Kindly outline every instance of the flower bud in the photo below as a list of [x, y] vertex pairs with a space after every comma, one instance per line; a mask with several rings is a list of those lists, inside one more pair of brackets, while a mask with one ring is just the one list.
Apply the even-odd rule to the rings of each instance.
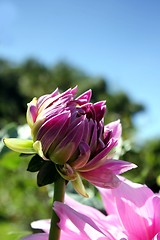
[[26, 153], [29, 152], [37, 152], [43, 160], [52, 161], [55, 165], [57, 170], [64, 179], [71, 180], [75, 189], [80, 193], [85, 196], [87, 195], [81, 180], [81, 176], [99, 187], [107, 187], [111, 188], [117, 186], [120, 181], [116, 175], [135, 167], [135, 165], [122, 161], [113, 159], [108, 153], [116, 146], [121, 135], [121, 126], [119, 120], [104, 126], [104, 115], [106, 111], [105, 101], [101, 101], [94, 104], [90, 102], [91, 96], [91, 90], [87, 91], [77, 98], [75, 97], [78, 89], [76, 87], [59, 94], [58, 88], [51, 94], [44, 95], [37, 99], [35, 98], [28, 104], [27, 115], [26, 115], [28, 124], [31, 129], [31, 134], [34, 141], [25, 144], [25, 141], [19, 148], [20, 140], [17, 143], [15, 139], [9, 140], [4, 140], [7, 146], [13, 150]]

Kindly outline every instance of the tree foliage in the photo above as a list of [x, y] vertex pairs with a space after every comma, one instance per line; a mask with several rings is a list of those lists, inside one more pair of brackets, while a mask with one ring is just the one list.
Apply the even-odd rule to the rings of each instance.
[[47, 93], [51, 93], [57, 87], [63, 91], [71, 87], [78, 85], [79, 90], [79, 94], [90, 88], [92, 89], [93, 93], [92, 101], [107, 100], [108, 111], [109, 113], [106, 118], [107, 122], [120, 118], [122, 122], [124, 130], [124, 136], [126, 135], [134, 129], [133, 116], [144, 109], [143, 105], [133, 102], [126, 93], [122, 92], [114, 93], [110, 92], [108, 84], [107, 79], [90, 76], [84, 72], [64, 62], [60, 62], [54, 66], [48, 67], [34, 59], [29, 59], [22, 63], [23, 64], [16, 65], [5, 60], [0, 60], [1, 67], [0, 68], [0, 81], [1, 85], [0, 92], [0, 127], [2, 127], [6, 124], [13, 121], [19, 124], [25, 123], [25, 119], [26, 105], [34, 96], [38, 97], [42, 95]]

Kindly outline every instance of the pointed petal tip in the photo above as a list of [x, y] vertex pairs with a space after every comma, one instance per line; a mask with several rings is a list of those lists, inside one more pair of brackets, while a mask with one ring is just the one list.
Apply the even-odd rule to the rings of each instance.
[[27, 111], [26, 116], [27, 122], [31, 129], [33, 125], [36, 120], [37, 114], [37, 99], [38, 98], [34, 97], [31, 102], [30, 101], [27, 105]]
[[80, 95], [80, 96], [75, 99], [79, 101], [83, 104], [86, 103], [88, 103], [90, 101], [92, 94], [92, 90], [90, 89], [88, 90]]

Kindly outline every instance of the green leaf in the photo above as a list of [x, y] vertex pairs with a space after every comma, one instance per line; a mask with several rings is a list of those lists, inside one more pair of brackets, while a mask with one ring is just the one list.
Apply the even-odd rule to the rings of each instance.
[[33, 156], [29, 163], [27, 170], [28, 171], [32, 172], [36, 172], [40, 170], [40, 168], [47, 162], [45, 161], [37, 154], [34, 156]]
[[41, 168], [37, 175], [37, 183], [39, 187], [44, 186], [48, 184], [50, 184], [56, 181], [56, 180], [59, 176], [58, 172], [57, 171], [54, 163], [50, 161], [45, 161], [45, 163]]

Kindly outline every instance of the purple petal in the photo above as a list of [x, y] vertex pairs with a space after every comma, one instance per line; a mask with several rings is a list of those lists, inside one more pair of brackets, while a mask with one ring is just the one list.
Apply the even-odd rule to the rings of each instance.
[[31, 107], [30, 105], [30, 112], [34, 123], [36, 121], [37, 115], [37, 107], [32, 105]]
[[[63, 129], [63, 137], [67, 129], [70, 121], [70, 112], [64, 112], [50, 119], [43, 124], [39, 130], [37, 136], [37, 140], [40, 140], [42, 143], [45, 154], [46, 153], [54, 141], [54, 143], [55, 146], [60, 142], [62, 135], [60, 135], [60, 131]], [[53, 150], [53, 145], [52, 148]], [[56, 142], [55, 140], [56, 138]], [[59, 139], [59, 142], [58, 141]]]
[[78, 90], [78, 87], [77, 86], [72, 89], [70, 88], [61, 94], [61, 97], [64, 96], [71, 94], [73, 97], [75, 96]]
[[80, 123], [72, 129], [59, 144], [60, 145], [57, 145], [54, 151], [50, 153], [50, 158], [55, 160], [53, 161], [56, 162], [60, 164], [65, 164], [63, 163], [67, 162], [77, 149], [79, 144], [80, 144], [83, 134], [84, 129], [84, 125], [83, 120], [82, 122], [78, 122]]
[[37, 140], [41, 140], [44, 135], [45, 133], [46, 135], [46, 132], [51, 130], [51, 128], [55, 128], [55, 130], [58, 126], [58, 128], [62, 125], [63, 127], [64, 121], [65, 121], [69, 118], [71, 114], [70, 113], [69, 111], [64, 111], [66, 112], [60, 113], [57, 115], [56, 115], [44, 122], [45, 123], [41, 125], [43, 126], [41, 126], [37, 135]]
[[35, 98], [33, 98], [31, 102], [26, 105], [28, 105], [27, 110], [26, 116], [27, 122], [30, 127], [31, 128], [32, 128], [36, 120], [38, 114], [37, 99]]
[[107, 103], [105, 101], [102, 101], [98, 102], [94, 104], [93, 104], [96, 114], [96, 119], [98, 122], [101, 121], [104, 116], [106, 111], [106, 107], [105, 103]]
[[81, 142], [79, 146], [79, 149], [80, 153], [77, 159], [70, 164], [75, 170], [79, 168], [81, 168], [88, 162], [90, 155], [90, 147], [85, 142]]
[[39, 109], [45, 101], [46, 100], [49, 98], [50, 98], [50, 94], [46, 94], [42, 96], [40, 96], [37, 100], [37, 104]]
[[56, 88], [55, 91], [50, 94], [50, 97], [54, 97], [58, 95], [59, 95], [59, 90], [60, 89]]
[[45, 97], [43, 101], [40, 106], [39, 104], [38, 107], [38, 111], [39, 115], [40, 113], [44, 115], [42, 116], [45, 116], [48, 110], [47, 108], [50, 106], [52, 106], [55, 101], [56, 105], [59, 98], [59, 95], [55, 96], [56, 97], [51, 97], [49, 93], [46, 98]]
[[84, 133], [82, 139], [82, 141], [87, 143], [88, 144], [90, 139], [89, 136], [90, 132], [89, 134], [89, 123], [87, 118], [85, 118], [84, 121]]
[[93, 119], [89, 119], [91, 120], [89, 122], [88, 119], [85, 119], [87, 123], [86, 126], [87, 126], [87, 130], [84, 135], [83, 139], [89, 146], [90, 144], [90, 143], [93, 131], [95, 125], [95, 121], [94, 123]]
[[[44, 109], [48, 106], [54, 102], [56, 102], [57, 101], [56, 105], [57, 103], [58, 105], [61, 101], [61, 103], [65, 101], [65, 102], [70, 100], [73, 99], [73, 98], [77, 91], [77, 87], [76, 87], [72, 89], [71, 88], [61, 94], [59, 93], [58, 88], [52, 93], [51, 94], [47, 94], [42, 96], [38, 99], [38, 107], [40, 112], [42, 109], [43, 108]], [[60, 100], [60, 102], [58, 102], [59, 98]]]
[[82, 168], [80, 169], [81, 173], [82, 171], [85, 172], [93, 170], [102, 165], [107, 161], [105, 160], [109, 157], [107, 156], [108, 154], [111, 150], [117, 143], [118, 142], [114, 139], [110, 139], [110, 141], [108, 145], [109, 146], [105, 146], [107, 147], [105, 148], [92, 159]]
[[112, 137], [115, 139], [119, 139], [121, 137], [122, 129], [121, 125], [120, 120], [119, 120], [112, 122], [108, 124], [104, 127], [104, 138], [106, 138], [106, 134], [108, 134], [108, 131], [111, 130], [112, 132]]
[[51, 117], [55, 115], [64, 110], [65, 110], [66, 107], [68, 103], [69, 102], [74, 99], [73, 98], [71, 94], [66, 96], [65, 96], [61, 98], [59, 96], [52, 98], [47, 99], [39, 109], [38, 119], [39, 118], [45, 117], [47, 118]]
[[49, 98], [54, 97], [58, 95], [59, 95], [59, 91], [57, 87], [56, 89], [53, 93], [44, 95], [38, 98], [38, 105], [39, 109], [44, 102], [45, 101]]
[[91, 137], [89, 145], [90, 145], [91, 152], [95, 152], [96, 151], [97, 143], [97, 124], [96, 121], [92, 127], [92, 130]]
[[93, 91], [90, 90], [86, 91], [86, 92], [82, 94], [78, 97], [75, 99], [78, 103], [80, 105], [82, 105], [89, 102], [91, 98], [92, 92]]

